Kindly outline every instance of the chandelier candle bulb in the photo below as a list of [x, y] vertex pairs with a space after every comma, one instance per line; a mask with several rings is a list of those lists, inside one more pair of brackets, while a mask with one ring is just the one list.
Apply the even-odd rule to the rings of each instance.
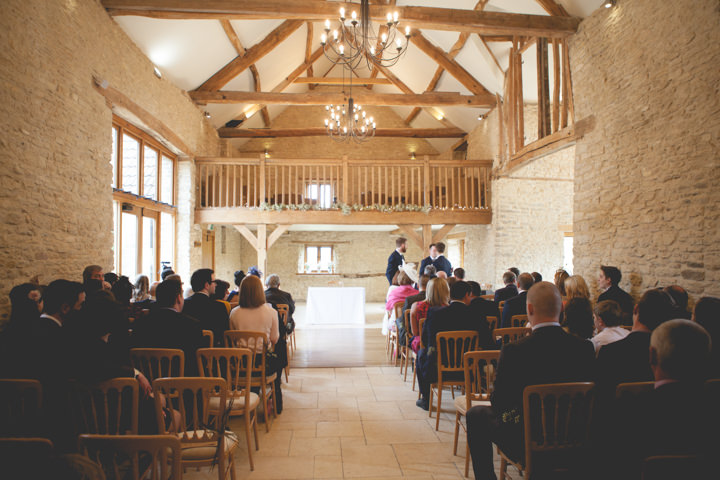
[[338, 36], [338, 32], [339, 31], [335, 30], [333, 32], [334, 41], [335, 39], [337, 42]]
[[330, 22], [327, 18], [325, 21], [325, 28], [326, 32], [329, 32], [330, 30]]
[[339, 47], [339, 51], [340, 55], [344, 55], [344, 45], [341, 44]]
[[393, 20], [395, 24], [397, 24], [399, 19], [399, 16], [397, 10], [393, 15]]
[[342, 7], [340, 9], [340, 19], [343, 20], [345, 19], [345, 9], [346, 8]]
[[382, 40], [382, 44], [385, 44], [387, 41], [387, 34], [385, 33], [383, 33], [381, 38]]
[[321, 36], [321, 44], [324, 46], [326, 44], [327, 38], [326, 34], [324, 32]]
[[405, 28], [405, 36], [409, 38], [410, 36], [410, 28], [411, 27], [407, 26]]
[[387, 23], [390, 24], [392, 23], [392, 15], [393, 14], [389, 13], [387, 15]]

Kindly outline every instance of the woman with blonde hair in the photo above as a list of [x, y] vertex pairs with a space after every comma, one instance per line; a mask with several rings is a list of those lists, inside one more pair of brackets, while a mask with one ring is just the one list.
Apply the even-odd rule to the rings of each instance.
[[589, 290], [587, 284], [582, 276], [578, 275], [572, 275], [565, 280], [564, 284], [566, 296], [568, 300], [579, 297], [589, 299], [590, 297]]
[[[272, 308], [271, 304], [267, 303], [262, 282], [259, 277], [250, 274], [242, 280], [239, 288], [238, 301], [238, 306], [232, 309], [229, 318], [229, 325], [231, 330], [236, 330], [264, 332], [271, 346], [275, 345], [279, 338], [279, 319], [277, 311]], [[276, 372], [275, 389], [277, 413], [282, 413], [281, 370], [278, 365], [277, 356], [269, 354], [266, 358], [266, 374], [271, 375]], [[256, 353], [256, 361], [262, 361], [261, 356], [258, 360], [257, 355], [262, 355], [263, 349], [262, 345], [249, 345], [248, 348], [254, 348]]]
[[141, 274], [137, 276], [136, 281], [134, 285], [134, 291], [133, 295], [132, 302], [135, 303], [143, 302], [147, 300], [151, 300], [151, 297], [149, 293], [149, 278], [145, 275]]
[[426, 300], [415, 302], [411, 308], [411, 328], [413, 336], [411, 346], [416, 353], [419, 349], [419, 339], [422, 332], [419, 331], [419, 319], [426, 318], [429, 308], [445, 306], [449, 305], [450, 293], [449, 283], [443, 278], [437, 277], [429, 281], [426, 288]]

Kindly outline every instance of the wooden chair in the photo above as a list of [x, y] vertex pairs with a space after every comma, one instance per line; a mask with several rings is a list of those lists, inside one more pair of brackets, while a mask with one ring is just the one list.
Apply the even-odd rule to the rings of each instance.
[[[278, 372], [267, 375], [266, 370], [266, 357], [269, 343], [265, 332], [242, 331], [238, 330], [227, 330], [224, 335], [225, 346], [231, 348], [250, 348], [253, 352], [257, 352], [257, 345], [262, 342], [262, 354], [255, 353], [255, 359], [253, 363], [251, 385], [253, 387], [258, 387], [260, 392], [265, 418], [266, 432], [269, 432], [272, 420], [269, 410], [272, 410], [272, 417], [277, 417], [276, 409], [275, 382]], [[267, 402], [272, 399], [272, 406]]]
[[528, 323], [528, 317], [525, 313], [520, 315], [513, 315], [511, 318], [511, 327], [515, 328], [522, 327], [526, 327]]
[[[277, 304], [275, 307], [287, 331], [287, 327], [289, 316], [289, 304]], [[289, 368], [289, 360], [290, 356], [292, 339], [291, 338], [294, 334], [294, 330], [291, 334], [287, 335], [285, 347], [286, 349], [286, 358], [288, 358], [288, 363], [285, 367], [285, 373], [286, 383], [288, 382]]]
[[[397, 327], [394, 322], [388, 326], [388, 331], [387, 350], [393, 361], [393, 366], [397, 366], [398, 345], [399, 347]], [[392, 310], [394, 319], [400, 318], [404, 301], [399, 301], [394, 303]]]
[[[420, 341], [420, 345], [419, 348], [425, 348], [424, 344], [422, 342], [422, 333], [426, 319], [426, 317], [419, 318], [418, 325]], [[413, 377], [413, 383], [412, 390], [414, 391], [415, 384], [416, 380], [416, 371]], [[422, 397], [420, 392], [418, 392], [418, 393], [418, 398]]]
[[494, 334], [496, 339], [500, 339], [503, 346], [507, 343], [515, 342], [521, 338], [528, 336], [532, 333], [532, 328], [528, 327], [518, 327], [516, 328], [503, 328], [495, 329]]
[[492, 336], [492, 338], [495, 338], [494, 334], [494, 330], [497, 329], [498, 321], [498, 317], [494, 316], [486, 316], [486, 319], [488, 323], [489, 330]]
[[78, 434], [121, 435], [138, 435], [139, 385], [137, 379], [125, 377], [112, 379], [89, 385], [75, 384], [73, 391], [73, 409], [75, 419], [74, 423]]
[[412, 338], [410, 314], [410, 309], [406, 309], [404, 317], [405, 341], [405, 346], [400, 346], [401, 366], [400, 374], [403, 374], [403, 367], [404, 369], [404, 381], [408, 380], [407, 379], [408, 366], [411, 362], [414, 371], [414, 361], [416, 356], [410, 345]]
[[486, 295], [481, 295], [480, 298], [482, 298], [486, 300], [493, 301], [494, 301], [494, 294], [484, 294]]
[[622, 383], [616, 386], [615, 397], [617, 400], [629, 397], [630, 396], [632, 397], [650, 392], [654, 390], [654, 381], [648, 381], [644, 382], [638, 382]]
[[211, 349], [214, 345], [214, 334], [212, 330], [202, 330], [202, 334], [203, 338], [207, 340], [207, 347]]
[[503, 309], [504, 307], [505, 301], [500, 301], [498, 305], [498, 308], [500, 316], [502, 316]]
[[180, 439], [175, 435], [128, 435], [124, 436], [108, 435], [82, 434], [79, 438], [81, 450], [89, 459], [101, 465], [103, 469], [107, 474], [107, 478], [140, 480], [146, 478], [162, 480], [180, 480], [182, 476], [181, 458], [182, 454]]
[[[470, 408], [477, 405], [490, 405], [490, 394], [493, 388], [500, 350], [486, 350], [484, 351], [469, 351], [464, 354], [464, 370], [465, 394], [456, 398], [454, 403], [456, 411], [453, 454], [457, 456], [457, 450], [460, 426], [466, 430], [461, 420]], [[469, 469], [469, 447], [466, 446], [465, 475], [467, 478]]]
[[713, 476], [712, 471], [718, 471], [712, 468], [710, 460], [699, 455], [665, 455], [661, 456], [653, 456], [645, 458], [643, 463], [641, 480], [671, 480], [685, 478], [710, 478]]
[[[39, 478], [53, 478], [48, 475], [49, 463], [52, 458], [54, 449], [53, 444], [49, 439], [33, 437], [10, 437], [4, 438], [0, 437], [0, 463], [2, 470], [3, 478], [12, 479], [26, 478], [30, 479]], [[7, 434], [3, 431], [3, 435]]]
[[38, 380], [30, 379], [0, 379], [0, 432], [5, 436], [30, 436], [38, 433], [40, 427], [39, 422], [42, 403], [42, 386]]
[[507, 465], [512, 463], [526, 478], [531, 479], [533, 454], [542, 453], [563, 453], [576, 460], [579, 453], [585, 453], [589, 446], [590, 430], [594, 397], [594, 383], [590, 382], [548, 384], [527, 386], [523, 393], [523, 412], [525, 455], [524, 465], [511, 459], [498, 447], [497, 451], [500, 456], [500, 480], [507, 478]]
[[257, 408], [259, 404], [259, 396], [251, 391], [252, 365], [254, 358], [254, 352], [247, 348], [210, 348], [197, 350], [198, 369], [202, 377], [219, 377], [225, 379], [228, 387], [226, 405], [221, 408], [219, 397], [211, 397], [210, 402], [211, 415], [222, 415], [229, 407], [229, 416], [240, 415], [244, 416], [245, 430], [251, 472], [254, 468], [251, 446], [251, 429], [254, 435], [255, 447], [259, 451], [257, 427]]
[[432, 417], [433, 405], [433, 396], [436, 390], [437, 396], [436, 432], [439, 428], [439, 423], [442, 399], [442, 391], [445, 386], [455, 386], [464, 387], [464, 352], [476, 350], [478, 343], [478, 333], [474, 331], [449, 331], [437, 333], [436, 337], [438, 382], [431, 384], [430, 388], [429, 409], [429, 416]]
[[157, 378], [174, 377], [180, 377], [184, 376], [184, 368], [185, 364], [184, 351], [177, 349], [145, 348], [132, 348], [130, 351], [130, 356], [132, 367], [140, 371], [151, 382]]
[[[223, 378], [182, 377], [178, 378], [160, 378], [153, 381], [153, 389], [156, 393], [155, 398], [155, 408], [158, 425], [158, 431], [162, 434], [174, 433], [180, 441], [182, 468], [194, 468], [206, 466], [217, 468], [219, 480], [225, 479], [229, 469], [232, 480], [235, 478], [234, 465], [234, 451], [238, 444], [238, 439], [234, 433], [226, 430], [227, 415], [214, 415], [211, 420], [211, 399], [218, 396], [217, 405], [225, 405], [227, 396], [227, 384]], [[165, 403], [161, 397], [168, 398], [179, 415], [168, 415], [170, 425], [166, 427], [163, 409]]]

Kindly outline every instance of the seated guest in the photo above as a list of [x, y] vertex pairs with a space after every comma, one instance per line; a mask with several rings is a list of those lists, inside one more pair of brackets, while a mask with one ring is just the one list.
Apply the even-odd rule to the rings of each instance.
[[111, 291], [117, 302], [126, 307], [129, 307], [132, 299], [133, 293], [133, 286], [130, 282], [127, 276], [120, 276], [113, 286], [112, 285]]
[[453, 274], [452, 276], [458, 280], [465, 280], [465, 276], [466, 274], [464, 269], [459, 267], [453, 270]]
[[436, 276], [437, 272], [437, 270], [434, 265], [430, 264], [425, 266], [424, 269], [421, 269], [424, 275], [428, 275], [432, 278]]
[[[471, 293], [472, 299], [469, 305], [470, 309], [473, 311], [473, 315], [480, 321], [487, 322], [487, 316], [492, 316], [496, 317], [497, 321], [500, 322], [501, 318], [497, 304], [493, 301], [481, 298], [482, 292], [478, 283], [470, 280], [468, 283], [471, 287]], [[496, 324], [496, 329], [500, 326]]]
[[426, 299], [426, 291], [427, 285], [430, 280], [429, 275], [422, 275], [418, 281], [419, 291], [417, 294], [406, 297], [402, 310], [400, 318], [396, 319], [396, 324], [398, 328], [399, 341], [402, 346], [405, 346], [406, 339], [405, 320], [405, 311], [412, 311], [412, 306], [418, 302]]
[[422, 332], [422, 342], [424, 346], [418, 353], [416, 371], [421, 397], [416, 404], [425, 410], [429, 409], [429, 394], [431, 384], [437, 381], [437, 354], [436, 335], [440, 332], [470, 330], [477, 331], [479, 336], [478, 347], [488, 346], [493, 343], [491, 335], [488, 329], [487, 323], [479, 322], [473, 316], [468, 306], [470, 302], [470, 287], [466, 282], [458, 281], [450, 287], [450, 306], [429, 310]]
[[633, 321], [633, 309], [635, 302], [633, 298], [618, 286], [622, 278], [622, 273], [617, 267], [611, 266], [600, 266], [600, 270], [597, 282], [598, 287], [602, 292], [598, 297], [597, 303], [606, 300], [614, 300], [619, 304], [623, 313], [623, 325], [632, 325]]
[[532, 272], [531, 274], [533, 278], [534, 282], [534, 283], [538, 283], [542, 281], [543, 279], [542, 275], [538, 272]]
[[512, 316], [517, 315], [523, 315], [527, 313], [526, 306], [526, 301], [527, 291], [533, 286], [533, 278], [531, 274], [527, 273], [522, 273], [518, 278], [518, 295], [505, 301], [504, 307], [502, 313], [502, 317], [501, 328], [507, 328], [512, 327]]
[[215, 292], [209, 297], [213, 300], [224, 305], [228, 314], [229, 314], [231, 309], [230, 303], [224, 299], [228, 296], [228, 292], [230, 285], [229, 283], [223, 280], [215, 279]]
[[31, 348], [30, 338], [32, 325], [36, 322], [42, 311], [43, 305], [42, 294], [39, 286], [32, 283], [25, 283], [14, 287], [10, 291], [11, 312], [8, 323], [0, 334], [0, 378], [30, 378], [33, 372], [24, 361], [18, 361], [26, 356], [27, 349]]
[[590, 340], [594, 333], [593, 310], [590, 302], [587, 298], [577, 297], [567, 301], [564, 311], [563, 321], [561, 323], [568, 333], [572, 334], [584, 340]]
[[429, 309], [449, 306], [450, 296], [449, 284], [445, 280], [436, 277], [429, 280], [425, 291], [426, 299], [416, 302], [411, 308], [411, 326], [413, 338], [411, 345], [412, 349], [417, 353], [419, 349], [421, 333], [419, 329], [419, 319], [427, 317]]
[[259, 270], [260, 269], [256, 266], [253, 266], [248, 269], [248, 275], [256, 276], [258, 278], [262, 278], [263, 272]]
[[451, 286], [458, 281], [459, 281], [456, 277], [452, 277], [452, 276], [448, 278], [447, 277], [447, 281], [450, 286]]
[[111, 289], [111, 284], [106, 281], [104, 277], [104, 273], [102, 267], [98, 265], [90, 265], [84, 268], [83, 275], [83, 284], [86, 285], [91, 280], [96, 280], [101, 282], [102, 288], [109, 290]]
[[711, 338], [712, 344], [708, 376], [710, 378], [720, 378], [720, 298], [710, 297], [703, 297], [696, 303], [692, 319], [702, 326], [707, 331]]
[[629, 396], [619, 400], [614, 417], [616, 421], [612, 443], [616, 447], [612, 458], [618, 459], [613, 463], [617, 470], [610, 478], [639, 478], [643, 460], [651, 456], [716, 454], [713, 443], [717, 444], [718, 427], [713, 412], [718, 405], [708, 404], [703, 396], [704, 368], [709, 358], [711, 341], [706, 331], [696, 323], [683, 319], [665, 321], [652, 332], [649, 351], [649, 361], [655, 383], [655, 390], [636, 396]]
[[597, 304], [594, 311], [594, 324], [598, 333], [591, 339], [597, 354], [602, 346], [625, 338], [630, 333], [620, 326], [622, 321], [622, 311], [618, 303], [612, 300], [605, 300]]
[[[266, 300], [261, 280], [258, 276], [249, 275], [241, 282], [238, 306], [231, 311], [229, 323], [232, 330], [240, 330], [258, 332], [264, 332], [269, 343], [268, 352], [276, 345], [280, 336], [278, 313]], [[281, 377], [282, 367], [279, 363], [278, 357], [268, 355], [266, 359], [266, 371], [267, 375], [277, 374], [275, 382], [276, 401], [277, 413], [281, 413], [283, 408], [281, 385]], [[263, 350], [262, 345], [251, 345], [247, 347], [255, 349], [256, 354], [261, 355]]]
[[672, 285], [664, 288], [663, 290], [670, 298], [672, 304], [673, 310], [670, 318], [677, 318], [690, 319], [692, 315], [688, 309], [689, 297], [687, 291], [683, 288], [677, 285]]
[[417, 281], [417, 273], [414, 268], [414, 264], [406, 264], [400, 266], [397, 278], [398, 286], [390, 290], [387, 297], [386, 307], [386, 311], [391, 312], [395, 303], [402, 301], [404, 302], [407, 297], [418, 294], [418, 291], [411, 285]]
[[565, 289], [567, 301], [573, 298], [585, 298], [589, 300], [590, 296], [589, 291], [587, 284], [582, 276], [578, 275], [572, 275], [565, 280]]
[[648, 354], [651, 334], [654, 329], [669, 319], [672, 309], [668, 296], [658, 289], [652, 289], [645, 292], [638, 303], [634, 307], [632, 331], [623, 339], [603, 346], [598, 353], [596, 365], [596, 380], [599, 403], [614, 398], [615, 387], [620, 383], [649, 381], [653, 379], [652, 371], [650, 367]]
[[437, 272], [436, 275], [438, 278], [442, 278], [449, 281], [448, 276], [444, 271], [441, 270]]
[[496, 303], [507, 300], [513, 297], [518, 295], [518, 289], [516, 283], [517, 276], [512, 272], [508, 271], [503, 274], [502, 280], [505, 286], [495, 291], [495, 295], [494, 299]]
[[161, 278], [161, 282], [167, 279], [169, 275], [174, 275], [175, 273], [171, 266], [166, 264], [162, 266], [162, 270], [160, 274]]
[[557, 270], [554, 276], [554, 283], [561, 293], [562, 297], [566, 297], [565, 286], [565, 281], [569, 276], [568, 272], [561, 268]]
[[558, 321], [562, 305], [560, 291], [550, 282], [541, 282], [530, 289], [527, 295], [527, 312], [533, 333], [529, 336], [503, 346], [499, 358], [494, 389], [491, 398], [492, 407], [476, 406], [467, 411], [467, 432], [475, 479], [495, 479], [492, 442], [499, 447], [514, 460], [523, 459], [523, 390], [527, 385], [587, 381], [591, 379], [594, 356], [594, 351], [591, 343], [564, 332]]
[[226, 298], [228, 302], [237, 301], [237, 296], [239, 292], [239, 287], [242, 281], [245, 277], [245, 271], [239, 270], [234, 272], [234, 283], [236, 288], [231, 291]]
[[119, 277], [116, 273], [112, 272], [109, 272], [104, 274], [104, 281], [108, 283], [111, 287], [118, 281]]
[[283, 369], [288, 365], [287, 350], [287, 335], [294, 330], [295, 324], [292, 316], [295, 310], [295, 305], [291, 293], [280, 290], [280, 277], [276, 274], [272, 274], [267, 276], [265, 295], [266, 300], [275, 310], [278, 304], [283, 304], [288, 305], [287, 326], [283, 321], [278, 314], [279, 338], [276, 345], [275, 350], [278, 357], [279, 368]]
[[134, 291], [132, 301], [133, 303], [147, 305], [148, 301], [152, 300], [149, 290], [149, 279], [147, 275], [142, 274], [137, 276], [136, 281], [134, 285]]
[[466, 282], [471, 286], [471, 295], [473, 299], [481, 296], [485, 294], [481, 287], [481, 286], [478, 282], [470, 280]]
[[516, 278], [519, 277], [520, 273], [520, 270], [516, 267], [512, 267], [508, 268], [508, 270], [515, 274]]
[[153, 348], [171, 348], [183, 350], [185, 359], [185, 376], [198, 376], [196, 349], [205, 347], [205, 342], [200, 323], [195, 319], [183, 313], [184, 302], [181, 284], [176, 280], [166, 279], [157, 286], [156, 293], [156, 307], [148, 316], [138, 320], [134, 327], [133, 336], [133, 343], [135, 347]]
[[190, 316], [199, 321], [201, 329], [213, 331], [215, 346], [220, 347], [223, 343], [223, 339], [224, 331], [228, 329], [228, 314], [225, 306], [211, 299], [210, 295], [214, 294], [216, 285], [214, 271], [210, 269], [199, 269], [194, 272], [191, 277], [191, 286], [194, 294], [185, 300], [182, 313]]

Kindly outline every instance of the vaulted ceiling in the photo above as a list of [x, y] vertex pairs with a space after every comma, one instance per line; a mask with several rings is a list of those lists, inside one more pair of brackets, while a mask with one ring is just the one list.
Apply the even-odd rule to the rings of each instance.
[[[160, 70], [165, 78], [186, 91], [261, 92], [303, 93], [314, 87], [301, 79], [308, 77], [342, 77], [342, 70], [320, 53], [324, 17], [335, 20], [332, 15], [314, 14], [312, 6], [324, 7], [337, 2], [310, 0], [293, 4], [290, 0], [232, 2], [228, 0], [208, 2], [196, 0], [102, 0], [118, 24]], [[503, 95], [503, 86], [513, 35], [519, 38], [534, 36], [532, 31], [510, 30], [511, 25], [534, 25], [538, 18], [551, 16], [584, 18], [603, 5], [603, 0], [377, 0], [370, 3], [388, 11], [399, 9], [401, 28], [405, 12], [415, 35], [404, 57], [395, 66], [376, 75], [381, 84], [372, 85], [372, 92], [393, 94], [422, 93], [427, 91], [453, 92], [469, 96], [489, 93]], [[455, 127], [469, 133], [477, 124], [479, 116], [492, 107], [460, 106], [415, 107], [400, 105], [390, 107], [414, 128], [440, 128]], [[200, 107], [210, 113], [212, 123], [220, 129], [228, 124], [240, 129], [270, 127], [274, 118], [288, 106], [269, 103], [264, 110], [254, 103], [209, 103]], [[457, 11], [472, 10], [517, 16], [500, 18], [499, 35], [486, 26], [444, 25], [421, 20], [413, 10], [404, 7], [433, 7]], [[536, 78], [535, 48], [528, 48], [523, 54], [523, 77]], [[524, 82], [523, 97], [527, 103], [537, 102], [537, 88], [535, 82]], [[427, 139], [439, 152], [449, 148], [457, 139]], [[366, 68], [356, 72], [361, 79], [373, 77]], [[232, 65], [241, 67], [230, 71], [226, 76], [218, 73]], [[248, 139], [238, 138], [232, 141], [237, 148]], [[252, 8], [262, 5], [265, 12], [252, 13]], [[452, 74], [442, 66], [455, 68]], [[290, 77], [299, 77], [293, 82], [286, 81]], [[293, 11], [282, 17], [284, 10]], [[338, 4], [330, 10], [336, 13]]]

